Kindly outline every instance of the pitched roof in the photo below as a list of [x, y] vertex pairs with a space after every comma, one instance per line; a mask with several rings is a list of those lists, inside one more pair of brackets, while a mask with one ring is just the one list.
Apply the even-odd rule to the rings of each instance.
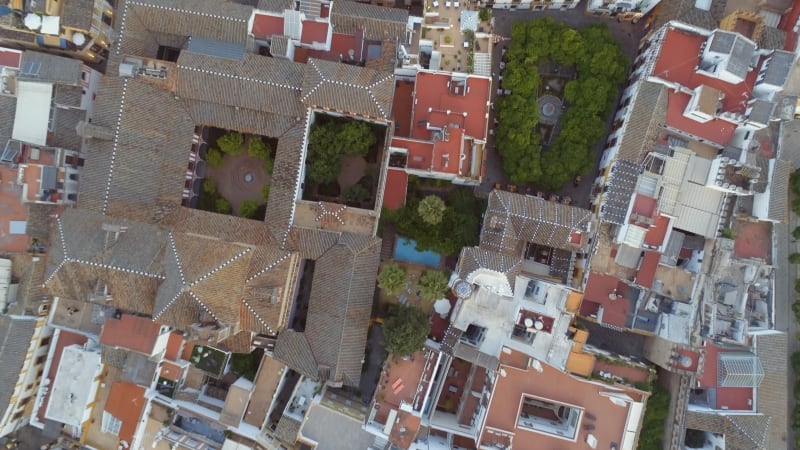
[[592, 218], [592, 212], [584, 209], [546, 200], [538, 197], [521, 195], [504, 191], [495, 190], [490, 193], [480, 241], [480, 247], [497, 252], [512, 255], [521, 254], [523, 244], [529, 242], [566, 250], [580, 250], [588, 240], [589, 223]]
[[504, 275], [508, 283], [508, 291], [513, 292], [517, 275], [521, 272], [522, 264], [522, 259], [517, 255], [511, 256], [478, 247], [466, 247], [462, 249], [458, 262], [457, 271], [460, 279], [466, 280], [471, 283], [476, 271], [483, 269], [500, 273]]
[[764, 377], [758, 389], [757, 403], [758, 411], [770, 417], [771, 426], [766, 430], [766, 440], [765, 447], [769, 449], [776, 448], [783, 448], [787, 446], [786, 440], [785, 425], [789, 419], [789, 413], [786, 400], [787, 384], [787, 334], [778, 332], [766, 334], [760, 334], [755, 337], [755, 347], [756, 353], [762, 364], [764, 371]]
[[302, 167], [304, 140], [306, 121], [301, 121], [285, 133], [279, 141], [277, 146], [272, 177], [270, 183], [270, 191], [266, 211], [266, 222], [273, 236], [282, 244], [286, 238], [291, 226], [295, 210], [296, 194]]
[[83, 87], [81, 86], [60, 84], [55, 86], [54, 90], [55, 104], [59, 106], [76, 108], [80, 108], [83, 95]]
[[309, 59], [305, 67], [302, 86], [302, 100], [309, 106], [336, 110], [358, 115], [388, 120], [390, 115], [395, 83], [393, 74], [386, 72], [317, 59]]
[[88, 156], [80, 185], [78, 206], [83, 209], [150, 223], [160, 220], [163, 216], [180, 207], [189, 160], [189, 153], [195, 126], [194, 122], [180, 101], [159, 88], [141, 81], [103, 77], [92, 123], [113, 130], [114, 140], [89, 139], [86, 143]]
[[654, 144], [660, 127], [666, 123], [668, 88], [661, 84], [647, 81], [642, 81], [638, 93], [634, 98], [630, 116], [620, 138], [618, 158], [628, 159], [633, 162], [639, 162], [643, 156]]
[[133, 442], [133, 437], [139, 423], [140, 418], [147, 402], [145, 398], [145, 388], [129, 382], [115, 382], [111, 387], [103, 410], [107, 412], [122, 422], [121, 427], [117, 435], [120, 441]]
[[791, 163], [780, 159], [776, 159], [773, 173], [770, 181], [769, 214], [770, 219], [781, 222], [786, 222], [788, 219], [789, 206], [788, 205], [789, 180], [792, 169]]
[[198, 0], [187, 2], [180, 0], [137, 0], [126, 2], [125, 15], [135, 14], [145, 27], [151, 32], [182, 36], [196, 36], [236, 43], [245, 43], [247, 38], [247, 25], [251, 14], [252, 8], [235, 2], [206, 0]]
[[82, 137], [78, 135], [76, 128], [79, 122], [85, 121], [87, 115], [85, 110], [70, 108], [54, 108], [54, 112], [53, 137], [50, 145], [67, 149], [76, 150], [80, 151], [82, 148]]
[[[359, 383], [363, 355], [375, 286], [380, 253], [380, 239], [346, 233], [340, 236], [338, 243], [320, 257], [316, 262], [309, 302], [306, 330], [302, 334], [291, 331], [281, 333], [276, 344], [275, 357], [312, 378], [353, 386]], [[312, 356], [314, 365], [312, 370], [311, 361]], [[308, 351], [304, 350], [307, 342]]]
[[[80, 60], [33, 51], [25, 51], [22, 55], [20, 64], [22, 69], [18, 76], [18, 80], [26, 80], [44, 82], [48, 82], [56, 84], [79, 85], [81, 81], [81, 66], [82, 64]], [[30, 64], [38, 66], [35, 74], [28, 75], [25, 71], [25, 66]]]
[[33, 317], [18, 318], [2, 315], [0, 319], [0, 367], [4, 368], [5, 375], [0, 378], [0, 411], [6, 411], [18, 381], [19, 375], [25, 360], [27, 351], [32, 341], [36, 323]]
[[771, 420], [768, 416], [758, 415], [727, 414], [723, 415], [710, 412], [690, 411], [686, 412], [686, 427], [703, 431], [721, 434], [725, 436], [726, 447], [735, 450], [756, 449], [777, 448], [779, 447], [766, 447], [766, 432], [770, 427]]
[[119, 319], [113, 318], [108, 318], [103, 325], [100, 337], [100, 343], [108, 346], [120, 347], [150, 355], [154, 348], [161, 331], [161, 326], [147, 318], [127, 314], [123, 314]]
[[303, 116], [304, 110], [299, 101], [300, 90], [296, 83], [303, 77], [303, 65], [279, 58], [274, 58], [248, 53], [239, 61], [234, 61], [182, 50], [177, 62], [179, 71], [177, 92], [179, 96], [212, 104], [243, 108], [251, 110], [290, 116], [294, 118]]
[[617, 158], [614, 162], [606, 185], [608, 188], [604, 196], [600, 212], [600, 216], [604, 221], [619, 225], [623, 225], [625, 221], [630, 200], [635, 191], [638, 176], [642, 173], [642, 166], [636, 162], [621, 158]]
[[408, 19], [408, 12], [403, 9], [389, 8], [347, 0], [343, 0], [335, 3], [331, 15], [331, 21], [337, 33], [355, 35], [359, 29], [366, 39], [379, 41], [390, 40], [404, 41]]
[[282, 12], [286, 9], [293, 9], [295, 3], [291, 0], [258, 0], [257, 10], [273, 12]]

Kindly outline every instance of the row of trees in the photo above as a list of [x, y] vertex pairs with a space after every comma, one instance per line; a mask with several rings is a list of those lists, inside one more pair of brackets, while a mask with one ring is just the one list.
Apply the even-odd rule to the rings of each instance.
[[370, 125], [365, 122], [354, 120], [336, 120], [332, 118], [328, 120], [320, 120], [312, 126], [309, 138], [307, 158], [307, 176], [310, 181], [323, 184], [336, 181], [341, 169], [341, 158], [345, 155], [355, 155], [366, 157], [372, 147], [376, 144], [377, 140]]
[[[212, 167], [217, 167], [221, 166], [225, 155], [235, 156], [241, 154], [245, 148], [245, 138], [243, 134], [231, 131], [220, 137], [216, 142], [217, 148], [213, 148], [209, 149], [206, 155], [206, 161]], [[262, 138], [256, 135], [251, 135], [248, 137], [247, 148], [248, 155], [263, 161], [265, 171], [270, 175], [273, 171], [274, 161], [272, 155], [272, 149], [270, 145], [262, 140]]]
[[[504, 171], [514, 183], [531, 182], [548, 189], [558, 189], [575, 176], [590, 171], [595, 163], [592, 148], [605, 134], [605, 117], [610, 111], [619, 86], [625, 79], [628, 61], [604, 24], [591, 25], [580, 30], [569, 29], [565, 24], [548, 18], [524, 23], [513, 24], [504, 77], [504, 88], [511, 90], [511, 94], [498, 99], [495, 109], [498, 122], [497, 135], [497, 148], [503, 159]], [[539, 120], [537, 100], [541, 79], [538, 69], [539, 65], [547, 61], [576, 68], [577, 78], [566, 83], [564, 97], [570, 107], [560, 119], [561, 129], [552, 147], [543, 154], [537, 125]]]
[[414, 181], [409, 179], [409, 196], [406, 205], [395, 211], [384, 210], [381, 215], [381, 223], [394, 223], [398, 234], [417, 241], [417, 248], [421, 250], [431, 250], [444, 255], [453, 255], [459, 253], [462, 247], [477, 245], [480, 226], [480, 219], [486, 203], [475, 197], [469, 189], [455, 187], [447, 193], [445, 200], [438, 196], [427, 196], [421, 199], [413, 195]]
[[653, 384], [653, 393], [647, 402], [647, 406], [643, 420], [639, 437], [638, 446], [638, 450], [662, 450], [664, 447], [663, 442], [665, 423], [669, 411], [670, 393], [657, 382]]
[[[446, 293], [448, 288], [448, 277], [446, 273], [438, 270], [428, 270], [421, 275], [417, 285], [419, 289], [422, 300], [430, 302], [443, 297]], [[378, 286], [390, 296], [396, 296], [402, 293], [404, 288], [408, 282], [408, 275], [406, 269], [402, 266], [396, 263], [388, 263], [380, 272], [378, 278]]]

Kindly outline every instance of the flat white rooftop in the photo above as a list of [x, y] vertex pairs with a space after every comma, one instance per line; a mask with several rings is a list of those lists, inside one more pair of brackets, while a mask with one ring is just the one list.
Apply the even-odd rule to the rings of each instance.
[[56, 376], [51, 386], [51, 392], [45, 418], [76, 427], [80, 426], [88, 417], [87, 405], [93, 402], [96, 395], [98, 384], [95, 379], [102, 371], [101, 355], [96, 352], [84, 350], [83, 346], [77, 345], [64, 347]]

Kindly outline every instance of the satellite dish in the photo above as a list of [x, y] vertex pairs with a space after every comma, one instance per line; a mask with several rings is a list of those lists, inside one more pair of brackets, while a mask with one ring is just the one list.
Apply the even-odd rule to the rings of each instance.
[[75, 32], [72, 37], [72, 41], [75, 45], [79, 46], [83, 46], [84, 45], [86, 41], [86, 37], [83, 33], [79, 32]]
[[42, 23], [42, 18], [37, 14], [33, 13], [29, 13], [24, 17], [23, 23], [25, 27], [31, 30], [37, 30], [41, 27]]
[[501, 376], [505, 378], [507, 375], [507, 373], [505, 369], [504, 368], [500, 368], [499, 372]]
[[534, 324], [534, 328], [537, 330], [542, 330], [544, 326], [544, 323], [540, 320], [536, 320]]
[[692, 360], [689, 356], [685, 355], [681, 355], [678, 361], [678, 362], [681, 367], [687, 368], [691, 366], [692, 364]]
[[524, 322], [525, 327], [530, 328], [534, 326], [534, 321], [530, 318], [526, 318], [525, 317]]

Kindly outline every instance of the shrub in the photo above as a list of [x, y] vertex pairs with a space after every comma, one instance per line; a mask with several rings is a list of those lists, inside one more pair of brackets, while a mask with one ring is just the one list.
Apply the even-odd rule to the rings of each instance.
[[431, 302], [439, 298], [441, 298], [446, 294], [448, 287], [448, 279], [447, 274], [441, 271], [429, 270], [424, 273], [420, 278], [419, 283], [422, 299], [428, 302]]
[[407, 274], [405, 269], [397, 263], [391, 263], [384, 266], [378, 276], [378, 284], [379, 288], [385, 291], [389, 295], [395, 296], [401, 293], [407, 281]]
[[239, 209], [239, 217], [251, 218], [250, 219], [254, 218], [259, 206], [255, 200], [245, 200], [240, 203]]
[[217, 146], [226, 154], [233, 155], [239, 155], [243, 149], [244, 139], [243, 135], [241, 133], [233, 132], [228, 132], [216, 141]]
[[230, 214], [232, 210], [232, 207], [229, 201], [223, 198], [216, 199], [215, 205], [217, 213], [224, 214]]
[[261, 193], [262, 199], [266, 202], [268, 201], [270, 192], [270, 186], [271, 185], [267, 184], [262, 187]]
[[414, 307], [402, 305], [397, 305], [389, 311], [389, 316], [383, 324], [384, 338], [385, 348], [396, 355], [403, 356], [409, 355], [422, 349], [430, 329], [430, 324], [426, 315], [421, 309]]
[[446, 208], [445, 202], [439, 197], [434, 195], [428, 195], [420, 201], [418, 206], [417, 211], [423, 221], [429, 224], [434, 225], [440, 224], [443, 218]]
[[488, 22], [491, 18], [491, 11], [487, 8], [481, 8], [479, 11], [479, 17], [480, 21], [484, 22]]
[[444, 38], [444, 43], [449, 44], [453, 43], [452, 42], [452, 37], [449, 35], [445, 35]]
[[216, 182], [212, 179], [204, 179], [203, 182], [203, 191], [208, 194], [212, 194], [216, 193], [217, 189]]
[[223, 161], [223, 154], [217, 148], [209, 149], [206, 155], [206, 160], [207, 164], [211, 167], [218, 167], [222, 165]]
[[251, 136], [249, 141], [248, 148], [248, 154], [252, 157], [258, 158], [264, 160], [271, 158], [271, 147], [260, 138], [256, 136]]
[[344, 197], [345, 201], [353, 203], [359, 203], [364, 200], [370, 198], [371, 194], [369, 190], [360, 183], [352, 186], [343, 192]]

